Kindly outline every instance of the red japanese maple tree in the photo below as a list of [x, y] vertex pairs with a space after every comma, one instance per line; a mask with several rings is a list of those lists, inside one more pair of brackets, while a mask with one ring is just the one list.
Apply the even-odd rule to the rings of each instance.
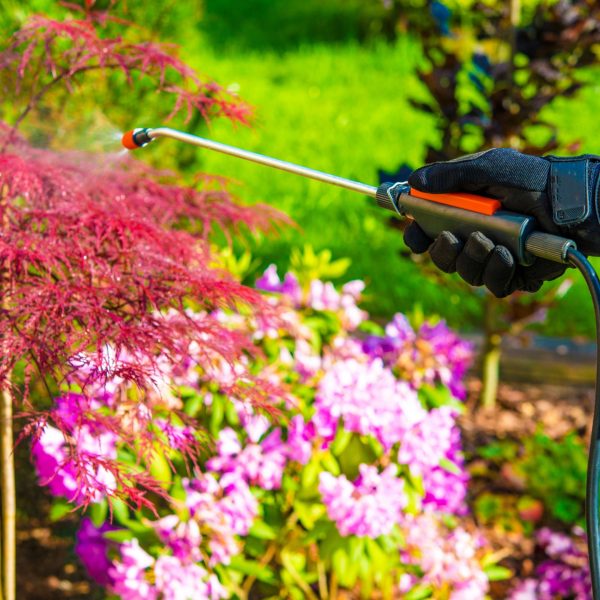
[[[236, 205], [223, 188], [194, 189], [178, 186], [173, 179], [131, 160], [122, 161], [75, 152], [59, 152], [32, 147], [19, 132], [20, 125], [43, 104], [49, 93], [57, 88], [84, 85], [88, 72], [119, 71], [130, 84], [151, 78], [156, 91], [170, 98], [170, 115], [199, 111], [204, 117], [223, 116], [244, 123], [249, 115], [247, 106], [212, 82], [206, 82], [172, 53], [174, 48], [105, 35], [106, 26], [116, 27], [108, 13], [94, 10], [94, 2], [87, 1], [79, 13], [59, 21], [36, 15], [14, 34], [0, 54], [0, 81], [4, 83], [3, 97], [15, 99], [12, 122], [0, 124], [0, 345], [0, 388], [3, 394], [2, 425], [3, 588], [5, 600], [14, 598], [14, 497], [12, 409], [14, 403], [28, 420], [22, 431], [35, 434], [52, 413], [39, 410], [28, 391], [33, 381], [43, 381], [50, 395], [77, 370], [86, 374], [83, 391], [115, 376], [134, 383], [140, 391], [135, 402], [146, 402], [146, 392], [152, 388], [159, 361], [194, 360], [207, 371], [218, 361], [233, 362], [253, 349], [249, 341], [225, 328], [210, 314], [215, 307], [244, 304], [264, 313], [268, 308], [259, 295], [212, 266], [209, 235], [214, 225], [229, 231], [270, 227], [277, 215], [264, 207], [247, 208]], [[161, 492], [145, 474], [121, 474], [118, 462], [104, 461], [120, 484], [113, 492], [139, 503], [148, 502], [143, 489]], [[227, 384], [225, 392], [263, 404], [278, 391], [256, 377], [244, 372]], [[123, 439], [144, 438], [148, 449], [161, 442], [143, 422], [133, 432], [127, 420], [114, 420], [108, 424]], [[85, 481], [89, 469], [81, 468], [82, 502], [89, 498], [95, 482]], [[17, 382], [14, 370], [23, 366], [25, 376]], [[144, 417], [151, 422], [152, 406], [150, 402]], [[194, 306], [193, 316], [185, 309]]]

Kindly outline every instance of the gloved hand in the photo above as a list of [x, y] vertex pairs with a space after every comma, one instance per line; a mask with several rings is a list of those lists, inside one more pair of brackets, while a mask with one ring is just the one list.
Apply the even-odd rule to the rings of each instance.
[[[598, 183], [600, 171], [600, 156], [588, 155], [573, 158], [537, 157], [523, 154], [511, 149], [501, 148], [470, 155], [451, 161], [434, 163], [418, 169], [411, 174], [408, 181], [411, 187], [432, 193], [470, 192], [500, 200], [503, 209], [535, 217], [540, 230], [573, 239], [584, 254], [600, 255], [600, 191]], [[404, 241], [413, 253], [422, 253], [428, 250], [435, 265], [447, 273], [457, 272], [468, 283], [475, 286], [485, 285], [496, 297], [504, 297], [518, 290], [533, 292], [538, 290], [545, 281], [558, 278], [565, 270], [567, 266], [538, 258], [533, 265], [526, 267], [519, 265], [506, 247], [495, 244], [480, 232], [475, 232], [466, 239], [459, 239], [452, 232], [444, 231], [433, 241], [414, 221], [404, 232]]]

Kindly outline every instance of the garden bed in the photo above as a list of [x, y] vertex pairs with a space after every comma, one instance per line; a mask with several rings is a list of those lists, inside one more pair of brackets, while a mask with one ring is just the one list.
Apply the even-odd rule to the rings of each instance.
[[[574, 430], [587, 438], [591, 422], [593, 387], [520, 384], [501, 384], [496, 408], [490, 411], [478, 410], [477, 405], [481, 382], [476, 378], [469, 378], [468, 383], [467, 411], [460, 420], [465, 448], [472, 473], [482, 473], [481, 459], [474, 458], [477, 448], [499, 440], [513, 439], [518, 440], [533, 434], [540, 425], [550, 438], [557, 439]], [[48, 512], [50, 504], [42, 490], [37, 486], [27, 458], [24, 453], [19, 470], [23, 482], [19, 497], [33, 498], [25, 508], [29, 514], [22, 516], [18, 532], [19, 580], [19, 597], [28, 600], [80, 599], [103, 598], [103, 593], [86, 579], [84, 570], [78, 563], [73, 553], [72, 542], [76, 519], [51, 523]], [[501, 563], [523, 577], [532, 574], [536, 564], [542, 557], [536, 554], [532, 538], [520, 532], [505, 532], [494, 526], [483, 526], [484, 533], [502, 558]], [[470, 486], [471, 500], [484, 491], [518, 495], [521, 491], [515, 482], [502, 476], [483, 476], [475, 475]], [[505, 598], [510, 581], [492, 583], [492, 598]], [[542, 522], [560, 530], [561, 526], [554, 520], [544, 517]]]

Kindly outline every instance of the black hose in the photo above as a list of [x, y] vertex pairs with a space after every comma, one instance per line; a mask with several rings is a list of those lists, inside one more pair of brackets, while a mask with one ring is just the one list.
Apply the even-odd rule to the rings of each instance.
[[593, 421], [588, 462], [586, 496], [585, 506], [588, 542], [589, 562], [593, 596], [594, 600], [600, 600], [600, 518], [599, 511], [600, 453], [599, 443], [600, 433], [600, 389], [599, 385], [600, 365], [600, 281], [596, 272], [585, 256], [579, 251], [570, 249], [567, 254], [567, 258], [571, 265], [579, 269], [585, 279], [593, 299], [596, 327], [596, 382]]

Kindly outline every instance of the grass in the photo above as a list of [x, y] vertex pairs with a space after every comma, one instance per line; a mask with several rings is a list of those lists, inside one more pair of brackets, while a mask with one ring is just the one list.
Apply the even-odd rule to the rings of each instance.
[[[423, 94], [423, 90], [413, 73], [418, 56], [414, 45], [405, 39], [393, 47], [383, 44], [368, 48], [355, 45], [305, 47], [282, 56], [276, 53], [238, 53], [226, 55], [204, 53], [198, 66], [227, 86], [232, 86], [257, 109], [253, 129], [235, 128], [225, 121], [213, 124], [208, 134], [217, 140], [374, 185], [378, 183], [378, 169], [395, 172], [403, 162], [415, 166], [422, 164], [426, 145], [436, 139], [434, 119], [411, 109], [407, 96]], [[375, 206], [373, 201], [358, 194], [214, 153], [202, 153], [201, 168], [208, 172], [227, 175], [240, 182], [235, 192], [245, 201], [264, 201], [283, 210], [299, 224], [301, 230], [286, 230], [279, 239], [270, 239], [253, 250], [264, 265], [273, 262], [285, 268], [292, 247], [310, 244], [316, 249], [330, 248], [336, 257], [348, 256], [353, 261], [347, 277], [365, 279], [368, 283], [368, 308], [378, 315], [389, 315], [396, 311], [409, 311], [419, 303], [426, 311], [444, 314], [454, 325], [465, 327], [477, 321], [479, 303], [470, 297], [440, 295], [438, 286], [422, 277], [413, 262], [399, 255], [404, 248], [400, 234], [387, 226], [388, 214]]]
[[[252, 129], [234, 128], [227, 122], [216, 122], [204, 133], [217, 140], [374, 185], [378, 184], [377, 169], [394, 172], [403, 162], [415, 167], [423, 163], [425, 143], [436, 143], [435, 118], [414, 110], [407, 99], [426, 93], [413, 73], [419, 57], [415, 44], [404, 38], [394, 46], [382, 44], [369, 47], [354, 45], [304, 47], [288, 53], [235, 51], [223, 54], [200, 48], [189, 57], [203, 71], [234, 90], [257, 109], [255, 123]], [[387, 226], [388, 215], [374, 205], [372, 201], [354, 193], [214, 153], [203, 151], [197, 163], [203, 171], [229, 176], [239, 182], [234, 191], [246, 202], [264, 201], [286, 212], [299, 224], [300, 230], [288, 229], [278, 239], [269, 239], [252, 250], [263, 266], [272, 261], [285, 269], [291, 248], [309, 243], [316, 249], [330, 248], [335, 257], [348, 257], [353, 261], [347, 277], [365, 279], [368, 284], [368, 309], [375, 315], [388, 316], [396, 311], [411, 312], [416, 306], [446, 318], [451, 325], [463, 330], [475, 328], [481, 323], [481, 300], [477, 291], [451, 292], [424, 278], [412, 261], [399, 255], [404, 249], [400, 234]], [[600, 143], [590, 126], [598, 107], [598, 86], [593, 82], [577, 102], [558, 100], [547, 117], [566, 124], [560, 135], [565, 142], [581, 138], [583, 151], [600, 153]], [[576, 283], [557, 308], [550, 311], [545, 334], [592, 336], [593, 315], [584, 282], [576, 275]]]

